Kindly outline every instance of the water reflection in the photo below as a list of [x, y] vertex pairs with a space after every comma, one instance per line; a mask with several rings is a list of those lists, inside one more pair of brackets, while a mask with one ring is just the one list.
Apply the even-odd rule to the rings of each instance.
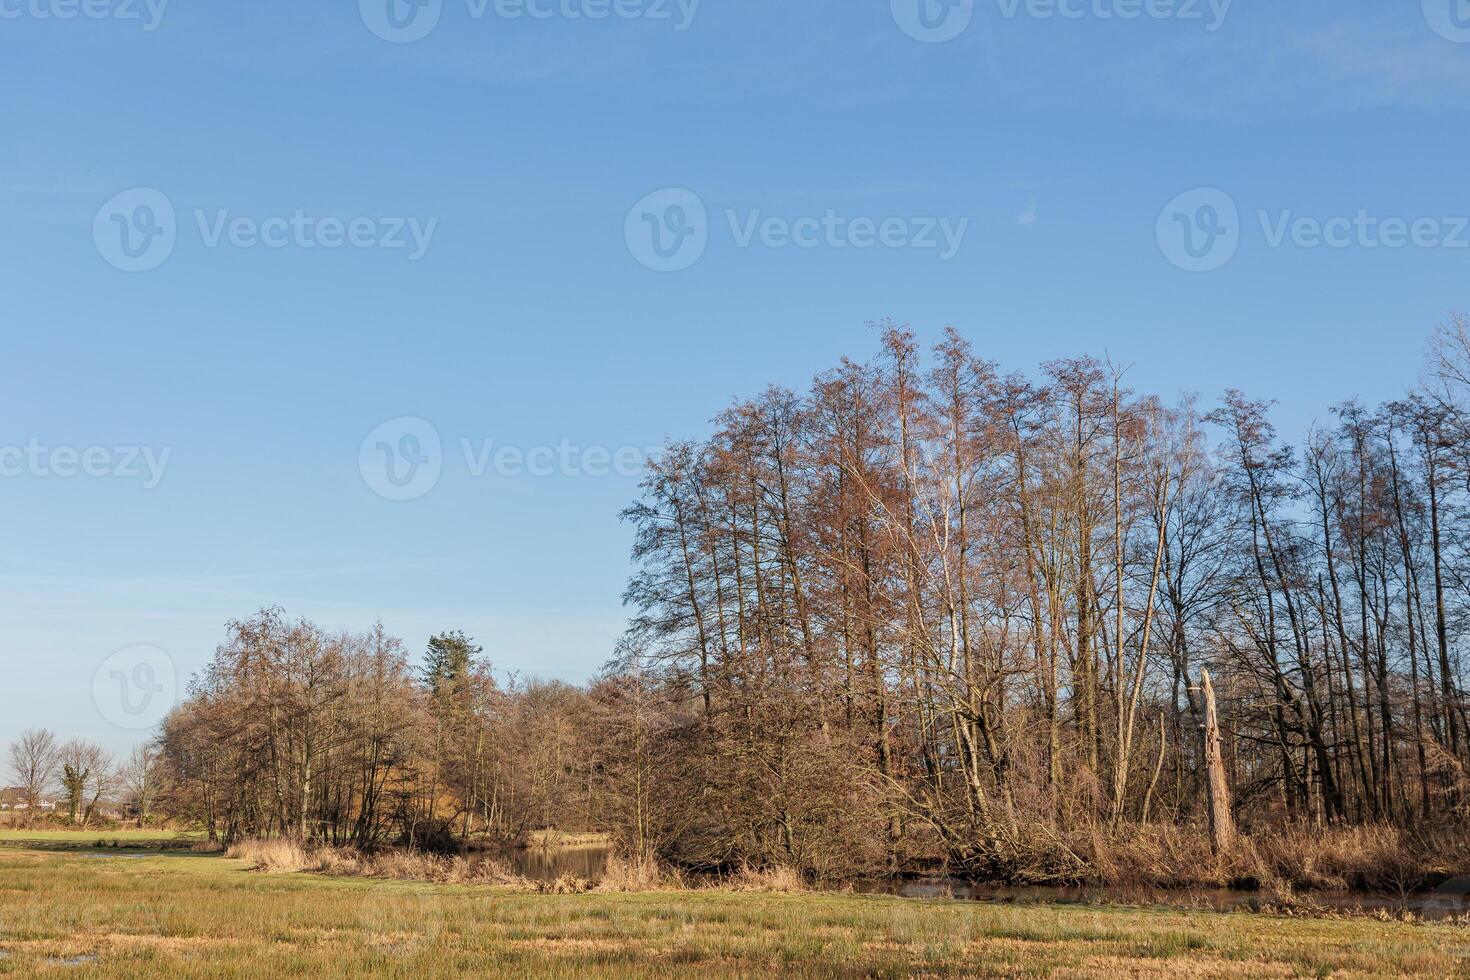
[[[1273, 902], [1258, 892], [1228, 889], [1164, 889], [1145, 886], [1107, 887], [1011, 886], [943, 878], [867, 881], [856, 886], [858, 892], [921, 899], [946, 898], [1008, 904], [1066, 904], [1143, 906], [1221, 911], [1256, 910]], [[1302, 893], [1297, 897], [1300, 905], [1345, 913], [1410, 912], [1424, 919], [1445, 919], [1470, 914], [1470, 878], [1451, 880], [1432, 892], [1392, 897], [1365, 893]]]
[[[1164, 889], [1145, 886], [1103, 887], [1012, 886], [947, 878], [922, 878], [859, 882], [853, 889], [859, 893], [889, 895], [913, 899], [951, 899], [1010, 904], [1120, 905], [1222, 911], [1255, 910], [1272, 902], [1260, 893], [1228, 889]], [[1452, 879], [1431, 892], [1404, 896], [1386, 896], [1363, 893], [1302, 893], [1298, 898], [1302, 905], [1355, 914], [1410, 912], [1424, 919], [1443, 919], [1470, 915], [1470, 878]], [[550, 882], [568, 874], [595, 882], [603, 876], [612, 848], [605, 844], [592, 845], [524, 848], [489, 858], [509, 863], [516, 873], [532, 880]]]
[[567, 874], [595, 882], [603, 876], [611, 849], [607, 844], [570, 846], [552, 848], [534, 847], [513, 850], [500, 859], [509, 862], [516, 873], [531, 880], [551, 882]]

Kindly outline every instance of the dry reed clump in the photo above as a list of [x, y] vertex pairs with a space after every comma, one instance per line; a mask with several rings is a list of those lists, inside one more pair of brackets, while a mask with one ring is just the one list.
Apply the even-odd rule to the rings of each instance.
[[1249, 876], [1266, 885], [1279, 881], [1292, 889], [1315, 890], [1357, 889], [1403, 894], [1436, 886], [1446, 879], [1470, 871], [1470, 843], [1463, 834], [1444, 831], [1413, 832], [1380, 825], [1332, 828], [1289, 824], [1254, 833], [1244, 843], [1238, 862]]
[[564, 895], [583, 894], [596, 890], [596, 883], [567, 872], [552, 881], [539, 881], [532, 883], [535, 891], [540, 894]]
[[1470, 872], [1470, 837], [1448, 831], [1406, 831], [1384, 826], [1327, 827], [1286, 823], [1256, 827], [1242, 833], [1231, 853], [1217, 857], [1203, 828], [1162, 825], [1130, 825], [1114, 830], [1099, 825], [1062, 832], [1050, 827], [1032, 827], [1014, 837], [1000, 834], [952, 863], [962, 877], [1019, 884], [1076, 884], [1178, 888], [1231, 886], [1258, 889], [1280, 904], [1295, 903], [1297, 891], [1337, 891], [1353, 889], [1402, 894], [1434, 887], [1446, 879]]
[[250, 862], [256, 870], [268, 873], [294, 873], [319, 869], [319, 862], [303, 847], [295, 841], [287, 839], [257, 840], [234, 841], [226, 850], [226, 857]]
[[596, 890], [602, 892], [641, 892], [684, 888], [684, 883], [678, 872], [663, 865], [650, 853], [631, 857], [615, 851], [607, 860]]
[[1203, 835], [1168, 825], [1129, 827], [1124, 833], [1109, 833], [1096, 828], [1084, 839], [1074, 844], [1074, 850], [1088, 870], [1082, 877], [1089, 883], [1159, 887], [1205, 887], [1223, 885], [1228, 877], [1213, 856], [1208, 840]]
[[461, 856], [449, 857], [394, 850], [376, 854], [359, 856], [358, 876], [398, 880], [429, 881], [438, 883], [529, 886], [527, 880], [513, 872], [507, 865], [489, 858], [472, 859]]
[[[1309, 907], [1311, 900], [1298, 893], [1355, 889], [1402, 894], [1428, 889], [1470, 871], [1470, 838], [1449, 831], [1411, 832], [1382, 826], [1332, 827], [1283, 824], [1255, 828], [1241, 835], [1233, 852], [1217, 857], [1201, 829], [1161, 825], [1130, 826], [1117, 831], [1097, 826], [1061, 833], [1051, 829], [1000, 842], [1005, 850], [977, 851], [959, 873], [971, 878], [1032, 884], [1084, 884], [1183, 888], [1240, 887], [1260, 890], [1261, 900], [1276, 908]], [[810, 886], [799, 871], [789, 867], [744, 865], [724, 878], [687, 880], [651, 855], [614, 854], [597, 882], [566, 874], [551, 882], [531, 882], [496, 860], [450, 857], [400, 850], [366, 853], [350, 849], [307, 845], [284, 839], [236, 841], [226, 853], [268, 873], [308, 872], [343, 877], [507, 886], [548, 894], [614, 893], [701, 888], [753, 892], [803, 892]]]
[[745, 892], [800, 893], [808, 890], [806, 882], [798, 871], [786, 865], [772, 865], [758, 868], [745, 863], [738, 871], [718, 883], [716, 887], [726, 890]]
[[[756, 866], [746, 863], [734, 872], [724, 876], [688, 878], [677, 869], [660, 861], [652, 854], [633, 856], [615, 851], [608, 859], [601, 877], [590, 890], [605, 893], [624, 893], [658, 891], [707, 890], [745, 892], [796, 893], [809, 891], [807, 883], [798, 870], [784, 865]], [[537, 890], [544, 893], [567, 894], [588, 890], [584, 880], [568, 875], [554, 882], [538, 884]]]
[[990, 826], [978, 833], [973, 841], [947, 849], [945, 868], [949, 873], [964, 879], [1024, 885], [1069, 885], [1095, 882], [1115, 872], [1119, 862], [1109, 861], [1110, 850], [1101, 832], [1084, 826], [1082, 830], [1063, 830], [1053, 824], [1037, 822]]
[[1099, 829], [1077, 834], [1070, 844], [1088, 870], [1085, 878], [1092, 883], [1165, 887], [1203, 887], [1234, 886], [1258, 889], [1281, 905], [1300, 901], [1296, 892], [1358, 890], [1402, 894], [1434, 887], [1444, 880], [1470, 871], [1470, 838], [1448, 831], [1408, 831], [1381, 825], [1330, 827], [1301, 824], [1259, 826], [1241, 834], [1232, 853], [1215, 856], [1205, 833], [1198, 829], [1156, 825], [1130, 827], [1116, 834]]
[[327, 846], [304, 846], [298, 842], [285, 839], [241, 841], [231, 845], [225, 856], [251, 862], [255, 869], [267, 873], [315, 873], [338, 877], [353, 877], [454, 884], [482, 884], [530, 887], [530, 883], [500, 862], [490, 859], [472, 860], [461, 856], [449, 857], [399, 850], [371, 853]]

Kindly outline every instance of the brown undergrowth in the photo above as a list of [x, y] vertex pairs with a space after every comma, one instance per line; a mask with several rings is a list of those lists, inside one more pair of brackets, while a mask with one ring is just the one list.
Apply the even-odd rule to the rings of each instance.
[[346, 848], [306, 845], [287, 839], [238, 841], [226, 850], [226, 857], [248, 861], [258, 870], [267, 873], [314, 873], [340, 877], [359, 877], [458, 884], [528, 885], [527, 880], [513, 873], [508, 866], [492, 859], [470, 859], [460, 856], [450, 857], [403, 850], [389, 850], [372, 853]]
[[1165, 825], [1130, 825], [1113, 832], [1102, 826], [1066, 832], [1034, 827], [996, 839], [962, 857], [951, 870], [963, 876], [1015, 884], [1077, 884], [1171, 888], [1230, 887], [1260, 890], [1269, 895], [1306, 891], [1367, 891], [1399, 895], [1432, 889], [1450, 879], [1470, 873], [1470, 835], [1453, 829], [1407, 830], [1381, 825], [1341, 827], [1285, 824], [1255, 827], [1241, 834], [1231, 853], [1216, 856], [1202, 830]]
[[532, 880], [513, 872], [508, 866], [493, 859], [442, 856], [401, 850], [368, 853], [346, 848], [304, 844], [288, 839], [252, 840], [237, 841], [226, 850], [226, 857], [249, 862], [256, 871], [272, 874], [310, 873], [338, 877], [357, 877], [455, 884], [495, 885], [544, 894], [621, 893], [701, 889], [748, 892], [797, 893], [809, 890], [800, 873], [788, 867], [742, 867], [729, 875], [690, 877], [648, 856], [637, 859], [615, 854], [610, 858], [601, 877], [595, 881], [567, 873], [551, 881]]
[[[1039, 833], [1008, 849], [1003, 861], [976, 862], [950, 871], [981, 880], [1020, 884], [1065, 884], [1172, 889], [1232, 887], [1260, 892], [1262, 902], [1273, 906], [1310, 905], [1309, 893], [1362, 891], [1401, 896], [1431, 890], [1470, 872], [1470, 838], [1450, 831], [1407, 831], [1385, 826], [1331, 827], [1288, 825], [1260, 828], [1241, 835], [1233, 852], [1217, 857], [1203, 834], [1188, 828], [1149, 824], [1113, 834], [1101, 827], [1069, 834]], [[552, 881], [536, 881], [517, 874], [508, 864], [486, 857], [442, 856], [402, 850], [367, 853], [351, 849], [305, 845], [289, 840], [247, 840], [231, 845], [226, 856], [250, 861], [257, 870], [269, 873], [307, 872], [335, 876], [503, 886], [547, 894], [622, 893], [699, 889], [783, 893], [809, 891], [811, 881], [792, 867], [746, 865], [720, 875], [690, 875], [649, 855], [613, 854], [597, 881], [568, 874]]]

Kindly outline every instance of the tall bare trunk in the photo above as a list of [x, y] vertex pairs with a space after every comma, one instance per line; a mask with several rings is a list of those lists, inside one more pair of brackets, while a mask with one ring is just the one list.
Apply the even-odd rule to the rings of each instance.
[[1201, 681], [1205, 712], [1204, 747], [1209, 803], [1210, 826], [1213, 846], [1217, 854], [1227, 854], [1234, 847], [1235, 831], [1228, 784], [1222, 752], [1215, 695], [1208, 671], [1201, 670]]

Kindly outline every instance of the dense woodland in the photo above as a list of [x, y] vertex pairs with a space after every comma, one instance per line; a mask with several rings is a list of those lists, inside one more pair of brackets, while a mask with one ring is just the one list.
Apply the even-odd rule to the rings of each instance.
[[1375, 407], [1344, 401], [1292, 448], [1272, 428], [1269, 403], [1232, 390], [1210, 406], [1132, 391], [1123, 367], [1085, 357], [1046, 364], [1035, 377], [1004, 373], [953, 330], [925, 353], [906, 329], [884, 324], [879, 355], [868, 364], [844, 360], [802, 392], [773, 388], [720, 414], [707, 439], [669, 444], [624, 516], [637, 533], [626, 599], [634, 617], [613, 662], [588, 686], [498, 681], [473, 640], [446, 632], [417, 657], [381, 629], [335, 635], [270, 609], [237, 623], [159, 736], [163, 808], [224, 838], [285, 835], [342, 844], [452, 847], [468, 839], [513, 841], [535, 828], [610, 829], [632, 850], [692, 869], [782, 863], [816, 876], [868, 873], [927, 858], [975, 875], [1070, 874], [1080, 837], [1125, 837], [1142, 826], [1205, 827], [1199, 675], [1213, 675], [1234, 816], [1247, 833], [1281, 824], [1449, 827], [1465, 818], [1470, 735], [1462, 646], [1470, 618], [1470, 321], [1457, 318], [1436, 334], [1422, 379], [1398, 401]]

